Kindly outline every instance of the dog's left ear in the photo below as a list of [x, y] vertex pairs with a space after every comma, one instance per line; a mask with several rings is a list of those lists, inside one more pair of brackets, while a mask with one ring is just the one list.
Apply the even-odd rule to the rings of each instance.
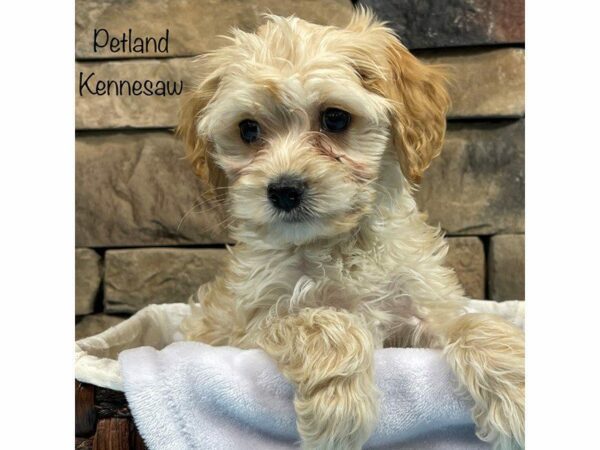
[[392, 124], [394, 144], [405, 176], [413, 183], [419, 183], [424, 172], [441, 152], [446, 129], [446, 116], [450, 103], [446, 88], [446, 79], [441, 69], [423, 64], [399, 43], [396, 37], [390, 34], [385, 48], [386, 58], [389, 68], [389, 75], [383, 83], [382, 89], [386, 97], [393, 101], [393, 111]]
[[352, 57], [358, 73], [361, 77], [366, 88], [388, 99], [392, 105], [391, 121], [393, 142], [403, 173], [411, 183], [418, 183], [433, 159], [440, 154], [446, 130], [446, 114], [451, 103], [446, 88], [447, 81], [442, 67], [423, 64], [403, 46], [393, 32], [383, 24], [378, 22], [368, 10], [360, 10], [346, 29], [358, 34]]

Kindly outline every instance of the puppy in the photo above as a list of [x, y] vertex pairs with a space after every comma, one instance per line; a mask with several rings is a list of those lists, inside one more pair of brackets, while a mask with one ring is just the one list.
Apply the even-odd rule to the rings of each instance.
[[187, 338], [211, 344], [265, 349], [295, 387], [297, 426], [305, 449], [361, 449], [377, 421], [378, 393], [374, 383], [373, 350], [389, 345], [440, 348], [460, 383], [474, 400], [473, 415], [479, 437], [499, 448], [518, 448], [524, 444], [524, 336], [520, 330], [492, 314], [464, 314], [465, 294], [452, 270], [442, 266], [448, 249], [438, 229], [427, 225], [413, 198], [414, 185], [441, 150], [449, 101], [443, 75], [438, 68], [421, 64], [369, 10], [360, 9], [345, 28], [317, 26], [299, 19], [270, 16], [254, 35], [235, 29], [228, 45], [206, 56], [202, 62], [202, 82], [195, 88], [184, 105], [178, 130], [186, 143], [188, 155], [198, 173], [211, 187], [212, 199], [227, 205], [230, 232], [237, 244], [231, 249], [227, 266], [214, 281], [200, 287], [191, 316], [181, 326]]

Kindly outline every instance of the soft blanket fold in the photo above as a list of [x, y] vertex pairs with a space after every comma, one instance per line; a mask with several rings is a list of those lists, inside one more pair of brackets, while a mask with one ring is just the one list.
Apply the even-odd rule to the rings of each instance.
[[[295, 426], [295, 416], [292, 402], [293, 389], [278, 371], [273, 361], [262, 351], [210, 346], [192, 342], [178, 342], [160, 351], [148, 346], [123, 352], [120, 358], [126, 396], [140, 432], [150, 449], [291, 449], [299, 439]], [[380, 423], [365, 448], [406, 448], [483, 449], [488, 447], [474, 436], [469, 410], [471, 401], [455, 391], [451, 373], [438, 352], [422, 349], [385, 349], [376, 352], [376, 378], [382, 394]]]
[[[79, 380], [124, 391], [140, 433], [151, 450], [208, 449], [296, 449], [299, 437], [295, 427], [292, 387], [279, 372], [274, 362], [261, 350], [242, 350], [230, 347], [215, 347], [193, 342], [177, 342], [177, 325], [189, 310], [187, 304], [154, 306], [144, 309], [130, 319], [97, 336], [78, 341], [76, 345], [76, 376]], [[382, 349], [375, 353], [376, 380], [381, 392], [380, 420], [365, 449], [486, 449], [490, 447], [476, 438], [470, 415], [471, 400], [457, 390], [452, 374], [438, 351], [425, 349]], [[523, 302], [494, 303], [473, 301], [470, 310], [500, 313], [519, 326], [523, 326]], [[114, 359], [118, 354], [119, 366]]]

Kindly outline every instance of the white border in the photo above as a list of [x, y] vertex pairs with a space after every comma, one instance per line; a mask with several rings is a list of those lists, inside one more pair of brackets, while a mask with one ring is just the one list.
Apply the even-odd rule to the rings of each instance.
[[74, 70], [74, 3], [66, 2], [28, 0], [23, 2], [4, 2], [0, 8], [0, 41], [2, 45], [2, 60], [0, 74], [0, 103], [2, 110], [2, 143], [0, 153], [0, 225], [2, 270], [0, 328], [2, 346], [1, 393], [3, 414], [0, 449], [48, 448], [65, 449], [74, 448], [73, 344], [74, 336], [74, 102], [73, 82]]
[[595, 285], [600, 279], [598, 257], [600, 253], [599, 208], [600, 148], [598, 134], [600, 127], [600, 72], [598, 58], [600, 8], [597, 3], [580, 1], [554, 2], [526, 0], [526, 190], [527, 412], [527, 449], [590, 449], [598, 446], [600, 394], [600, 372], [598, 368], [600, 329], [599, 287]]

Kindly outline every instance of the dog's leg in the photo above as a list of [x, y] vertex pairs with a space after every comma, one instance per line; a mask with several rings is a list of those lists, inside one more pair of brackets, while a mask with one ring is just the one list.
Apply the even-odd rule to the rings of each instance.
[[524, 415], [525, 411], [524, 396], [525, 385], [524, 348], [524, 335], [522, 331], [500, 317], [489, 314], [466, 314], [452, 319], [441, 326], [442, 336], [440, 342], [447, 360], [461, 385], [465, 388], [474, 400], [473, 418], [477, 426], [477, 434], [482, 440], [492, 442], [495, 449], [515, 449], [524, 447]]
[[371, 433], [376, 422], [378, 401], [373, 371], [373, 360], [374, 344], [372, 335], [357, 315], [328, 308], [303, 309], [299, 313], [274, 319], [265, 329], [260, 342], [261, 347], [276, 360], [284, 375], [295, 385], [296, 391], [294, 403], [297, 415], [297, 426], [306, 449], [351, 450], [360, 449]]
[[419, 275], [405, 280], [402, 290], [414, 301], [412, 316], [397, 318], [393, 328], [397, 330], [388, 340], [388, 345], [435, 348], [442, 349], [459, 382], [468, 392], [474, 400], [473, 416], [480, 439], [494, 443], [495, 448], [517, 448], [524, 445], [524, 392], [525, 388], [524, 337], [522, 330], [496, 315], [484, 314], [463, 314], [466, 299], [455, 275], [451, 270], [437, 264], [430, 256], [428, 264], [423, 264], [413, 271]]
[[201, 286], [201, 295], [195, 293], [190, 300], [192, 307], [191, 314], [182, 321], [180, 329], [187, 340], [203, 342], [214, 346], [225, 345], [233, 345], [234, 339], [243, 333], [243, 327], [236, 327], [234, 302], [226, 288], [223, 278], [217, 278], [211, 282]]

